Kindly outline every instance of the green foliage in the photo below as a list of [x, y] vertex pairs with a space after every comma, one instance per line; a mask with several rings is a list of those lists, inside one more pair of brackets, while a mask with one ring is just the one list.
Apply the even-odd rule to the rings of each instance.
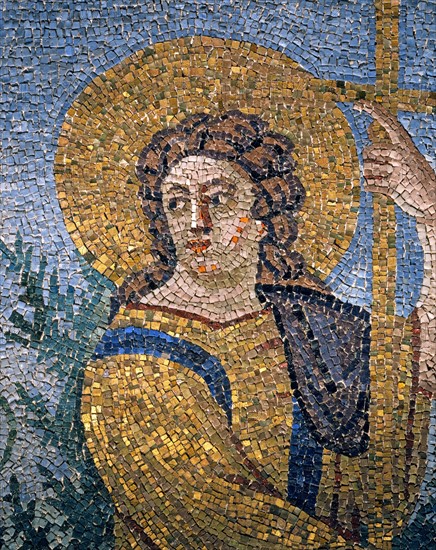
[[[24, 406], [28, 414], [27, 425], [37, 430], [44, 446], [49, 445], [58, 450], [71, 472], [76, 472], [74, 483], [64, 479], [62, 483], [54, 479], [50, 470], [39, 465], [40, 472], [47, 480], [45, 487], [53, 490], [56, 497], [49, 502], [67, 521], [61, 528], [68, 531], [76, 541], [89, 540], [88, 548], [111, 548], [113, 543], [113, 506], [106, 488], [99, 477], [84, 441], [83, 430], [80, 418], [80, 405], [84, 367], [107, 323], [109, 298], [115, 287], [95, 271], [78, 255], [81, 275], [85, 280], [86, 292], [68, 285], [61, 290], [58, 271], [54, 266], [50, 270], [46, 256], [41, 255], [37, 269], [32, 268], [33, 247], [24, 248], [22, 237], [17, 233], [14, 250], [10, 250], [0, 240], [0, 254], [6, 267], [6, 277], [19, 284], [18, 303], [8, 317], [14, 328], [5, 333], [6, 340], [37, 351], [37, 362], [46, 366], [46, 372], [54, 375], [64, 385], [55, 413], [50, 412], [45, 396], [35, 388], [29, 393], [24, 382], [15, 382], [19, 405]], [[47, 548], [46, 529], [37, 529], [33, 527], [35, 504], [29, 503], [25, 510], [20, 503], [18, 478], [13, 475], [10, 482], [10, 501], [13, 507], [13, 518], [16, 531], [26, 540], [20, 548]], [[16, 435], [16, 424], [10, 436], [5, 458], [9, 458]], [[49, 527], [59, 531], [59, 526], [53, 525]], [[6, 463], [4, 454], [0, 464]], [[90, 530], [82, 534], [88, 524]]]
[[20, 532], [23, 534], [25, 539], [20, 550], [36, 549], [41, 550], [49, 550], [50, 548], [47, 536], [50, 530], [50, 523], [43, 527], [35, 528], [33, 524], [35, 517], [36, 502], [33, 500], [29, 502], [25, 509], [21, 503], [20, 494], [20, 485], [16, 476], [13, 474], [10, 479], [10, 493], [4, 500], [11, 503], [13, 508], [13, 516], [14, 524], [19, 527]]
[[[82, 488], [81, 502], [76, 500], [76, 493], [75, 486], [68, 478], [64, 478], [61, 482], [55, 479], [46, 484], [46, 488], [52, 489], [58, 498], [50, 498], [46, 499], [46, 503], [56, 507], [58, 500], [63, 499], [65, 504], [64, 511], [68, 524], [73, 526], [71, 535], [72, 539], [69, 544], [69, 548], [81, 548], [101, 548], [94, 546], [94, 536], [93, 529], [91, 529], [92, 523], [97, 524], [100, 529], [106, 527], [103, 525], [99, 525], [107, 521], [107, 516], [110, 515], [110, 530], [113, 530], [112, 506], [109, 502], [107, 506], [106, 514], [96, 515], [90, 519], [88, 507], [82, 507], [82, 499], [91, 504], [96, 499], [95, 488], [93, 484], [86, 482], [82, 484]], [[50, 471], [39, 465], [39, 470], [46, 478], [50, 479]]]
[[15, 416], [7, 400], [2, 396], [0, 396], [0, 408], [3, 409], [6, 418], [8, 433], [6, 440], [5, 449], [0, 459], [0, 470], [7, 463], [10, 458], [12, 453], [12, 449], [17, 435], [17, 424]]

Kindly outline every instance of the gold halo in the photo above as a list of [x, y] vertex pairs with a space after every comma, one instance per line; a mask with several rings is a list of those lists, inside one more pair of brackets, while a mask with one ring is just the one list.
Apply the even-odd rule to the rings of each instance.
[[140, 152], [158, 130], [174, 126], [191, 114], [204, 112], [215, 115], [234, 109], [259, 116], [270, 124], [271, 128], [289, 137], [295, 145], [296, 173], [306, 189], [307, 197], [299, 218], [299, 236], [293, 247], [304, 255], [310, 271], [324, 279], [338, 262], [348, 247], [356, 226], [359, 197], [359, 164], [351, 131], [344, 115], [334, 102], [323, 98], [321, 82], [283, 54], [245, 42], [204, 37], [194, 37], [163, 42], [134, 54], [94, 79], [78, 97], [68, 111], [61, 130], [55, 162], [55, 174], [60, 204], [64, 214], [67, 228], [80, 253], [100, 272], [119, 285], [130, 274], [139, 271], [150, 259], [148, 227], [137, 194], [140, 185], [134, 171]]

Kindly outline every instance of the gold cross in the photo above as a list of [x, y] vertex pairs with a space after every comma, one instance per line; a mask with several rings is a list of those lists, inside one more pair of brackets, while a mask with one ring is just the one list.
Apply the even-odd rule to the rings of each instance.
[[[395, 316], [396, 264], [396, 217], [394, 202], [385, 196], [373, 193], [374, 240], [372, 257], [373, 267], [373, 288], [370, 372], [371, 381], [370, 432], [370, 447], [361, 485], [364, 495], [361, 513], [368, 528], [368, 541], [372, 548], [387, 550], [392, 549], [392, 539], [401, 532], [402, 522], [407, 522], [414, 505], [407, 504], [409, 489], [413, 484], [420, 483], [419, 476], [408, 478], [407, 470], [416, 466], [408, 464], [404, 455], [404, 449], [392, 450], [392, 445], [396, 438], [404, 438], [407, 431], [407, 413], [414, 398], [423, 411], [429, 406], [425, 398], [413, 389], [413, 369], [411, 340], [412, 326], [411, 320]], [[399, 110], [404, 111], [430, 114], [436, 112], [436, 93], [398, 88], [399, 61], [399, 0], [374, 0], [376, 19], [376, 85], [360, 85], [347, 82], [322, 81], [319, 86], [325, 95], [325, 99], [340, 102], [354, 102], [362, 98], [379, 104], [396, 116]], [[383, 129], [376, 123], [371, 123], [370, 132], [378, 140], [384, 140]], [[415, 433], [414, 438], [426, 437], [424, 433]], [[403, 403], [403, 412], [398, 407], [398, 403]], [[399, 515], [404, 514], [403, 518], [398, 521]]]
[[330, 80], [323, 80], [321, 84], [321, 91], [325, 94], [324, 99], [340, 102], [351, 102], [361, 99], [378, 102], [395, 115], [397, 111], [420, 112], [430, 114], [436, 112], [436, 93], [426, 91], [403, 89], [398, 88], [399, 60], [399, 0], [374, 0], [376, 15], [376, 46], [375, 51], [376, 73], [376, 85], [366, 85]]

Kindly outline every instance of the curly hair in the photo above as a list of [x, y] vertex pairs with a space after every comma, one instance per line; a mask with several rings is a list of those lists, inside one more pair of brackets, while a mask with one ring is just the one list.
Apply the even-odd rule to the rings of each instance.
[[291, 155], [294, 147], [293, 143], [283, 135], [270, 131], [267, 124], [257, 116], [244, 114], [239, 111], [230, 111], [216, 117], [206, 114], [191, 115], [176, 127], [157, 132], [141, 153], [136, 168], [136, 173], [142, 185], [139, 194], [145, 215], [149, 221], [149, 231], [152, 238], [151, 252], [155, 260], [138, 274], [126, 281], [119, 291], [118, 297], [119, 303], [127, 303], [165, 283], [172, 274], [177, 262], [175, 248], [169, 229], [162, 202], [161, 186], [170, 169], [184, 158], [193, 155], [229, 161], [236, 164], [244, 170], [253, 183], [254, 203], [251, 210], [251, 217], [266, 224], [266, 235], [260, 243], [258, 271], [258, 282], [281, 283], [299, 278], [305, 273], [305, 265], [302, 256], [289, 248], [298, 233], [294, 215], [301, 207], [305, 198], [305, 191], [299, 179], [294, 175], [295, 163]]

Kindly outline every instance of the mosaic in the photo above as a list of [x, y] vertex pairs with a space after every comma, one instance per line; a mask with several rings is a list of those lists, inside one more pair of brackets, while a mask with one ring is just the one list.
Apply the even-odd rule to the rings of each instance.
[[436, 548], [436, 430], [435, 133], [436, 104], [430, 35], [432, 2], [407, 3], [388, 0], [337, 2], [219, 2], [136, 3], [79, 1], [68, 4], [23, 1], [6, 5], [2, 48], [4, 175], [2, 186], [0, 384], [0, 549], [356, 549], [413, 550]]

